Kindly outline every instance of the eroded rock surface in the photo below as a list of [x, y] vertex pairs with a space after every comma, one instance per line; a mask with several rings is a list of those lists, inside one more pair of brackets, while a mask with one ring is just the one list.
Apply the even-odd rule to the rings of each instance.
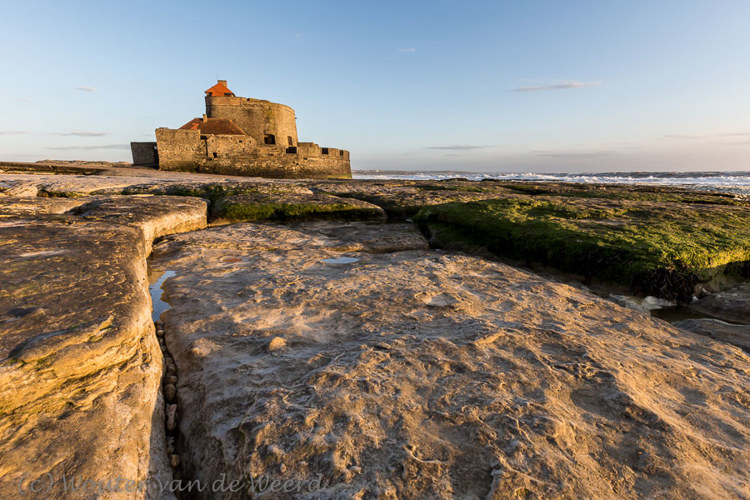
[[342, 197], [349, 197], [366, 201], [382, 207], [387, 213], [389, 217], [397, 218], [410, 217], [417, 213], [421, 207], [451, 202], [464, 202], [490, 199], [502, 196], [514, 196], [514, 191], [498, 184], [454, 180], [449, 182], [391, 181], [351, 181], [341, 182], [337, 181], [321, 182], [310, 185], [323, 192]]
[[698, 334], [707, 336], [718, 341], [734, 345], [744, 350], [745, 352], [750, 353], [750, 325], [745, 325], [728, 323], [720, 320], [707, 318], [691, 319], [683, 320], [673, 323], [676, 327], [684, 329]]
[[76, 207], [86, 203], [86, 198], [48, 198], [28, 197], [0, 196], [0, 217], [5, 219], [9, 218], [33, 216], [39, 214], [63, 214]]
[[709, 295], [694, 303], [690, 306], [696, 311], [731, 322], [743, 324], [750, 324], [750, 284], [744, 284], [734, 288]]
[[349, 198], [345, 198], [324, 194], [280, 193], [249, 193], [226, 196], [217, 201], [213, 208], [213, 214], [216, 218], [235, 222], [242, 221], [254, 221], [273, 220], [277, 221], [292, 220], [313, 220], [317, 219], [340, 220], [368, 220], [385, 221], [386, 215], [383, 209], [365, 201]]
[[[165, 315], [167, 343], [180, 371], [177, 395], [181, 431], [187, 440], [182, 462], [189, 476], [211, 482], [226, 473], [228, 478], [299, 479], [302, 491], [269, 493], [267, 498], [329, 498], [337, 494], [347, 498], [643, 498], [725, 498], [750, 496], [750, 384], [750, 358], [738, 348], [695, 335], [566, 285], [484, 259], [425, 250], [424, 240], [402, 227], [343, 224], [289, 227], [253, 224], [240, 224], [169, 237], [155, 247], [156, 265], [177, 273], [165, 283], [166, 298], [173, 306]], [[408, 235], [392, 252], [372, 253], [371, 240], [383, 240], [390, 229], [392, 241]], [[318, 477], [312, 492], [304, 489]]]
[[70, 214], [75, 214], [86, 220], [97, 220], [136, 227], [142, 232], [147, 256], [151, 250], [151, 244], [155, 239], [165, 235], [185, 232], [204, 227], [207, 223], [207, 202], [201, 199], [186, 197], [158, 196], [117, 196], [115, 197], [99, 197], [70, 210]]
[[[162, 234], [200, 228], [206, 225], [206, 204], [203, 200], [155, 197], [144, 200], [119, 198], [69, 201], [31, 198], [21, 202], [8, 198], [0, 203], [0, 427], [0, 498], [17, 498], [23, 491], [30, 498], [143, 498], [150, 490], [151, 498], [170, 497], [159, 493], [155, 481], [172, 479], [165, 462], [162, 406], [159, 388], [162, 372], [161, 354], [154, 335], [146, 279], [146, 259], [153, 238]], [[123, 478], [119, 494], [110, 490], [65, 490], [65, 482], [112, 481]], [[36, 479], [55, 482], [32, 495], [28, 487]], [[125, 480], [144, 481], [145, 486], [137, 491], [125, 491]], [[89, 205], [77, 215], [68, 207], [78, 208]]]
[[[571, 188], [488, 182], [351, 181], [347, 182], [270, 181], [65, 162], [58, 166], [0, 165], [14, 172], [0, 178], [0, 498], [17, 498], [19, 481], [51, 477], [58, 483], [36, 498], [170, 498], [153, 481], [170, 479], [169, 461], [184, 478], [210, 482], [221, 477], [292, 480], [295, 491], [270, 493], [265, 497], [351, 498], [550, 498], [749, 498], [750, 359], [739, 348], [738, 333], [705, 321], [681, 327], [714, 337], [699, 336], [561, 284], [482, 258], [434, 252], [411, 226], [332, 222], [285, 226], [242, 224], [171, 236], [204, 226], [207, 206], [233, 200], [256, 207], [283, 198], [297, 201], [354, 199], [351, 205], [375, 203], [395, 217], [407, 217], [423, 206], [448, 202], [541, 195]], [[163, 368], [149, 313], [145, 259], [153, 239], [164, 236], [155, 248], [155, 265], [178, 272], [167, 283], [167, 343], [180, 368], [167, 358], [164, 382], [167, 406], [158, 388]], [[132, 494], [63, 492], [61, 478], [149, 480], [150, 490]], [[710, 313], [736, 322], [748, 307], [741, 295], [711, 306]], [[174, 452], [162, 429], [181, 428]], [[704, 196], [670, 191], [656, 193], [666, 199]]]

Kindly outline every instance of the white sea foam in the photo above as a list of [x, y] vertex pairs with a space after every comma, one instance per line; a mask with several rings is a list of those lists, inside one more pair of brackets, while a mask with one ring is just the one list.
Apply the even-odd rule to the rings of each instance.
[[418, 172], [354, 171], [353, 178], [361, 179], [386, 180], [390, 179], [405, 180], [440, 180], [454, 178], [464, 178], [477, 181], [487, 179], [545, 182], [567, 182], [597, 184], [663, 185], [676, 186], [699, 190], [725, 191], [750, 195], [750, 172], [624, 172], [602, 173], [500, 173], [444, 172]]

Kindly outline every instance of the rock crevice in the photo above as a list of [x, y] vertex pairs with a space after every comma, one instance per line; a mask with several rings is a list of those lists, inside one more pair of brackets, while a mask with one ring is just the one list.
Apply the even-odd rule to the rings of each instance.
[[[0, 496], [12, 499], [37, 479], [52, 481], [41, 498], [84, 498], [92, 495], [74, 487], [87, 482], [99, 498], [159, 498], [158, 481], [169, 478], [169, 469], [163, 462], [163, 407], [159, 385], [163, 368], [150, 311], [146, 261], [153, 239], [173, 232], [197, 229], [206, 226], [206, 204], [203, 200], [160, 197], [141, 199], [114, 197], [77, 205], [72, 212], [55, 214], [57, 204], [41, 198], [18, 202], [6, 197], [0, 207], [0, 330], [0, 457]], [[123, 480], [119, 487], [105, 482], [118, 478]]]

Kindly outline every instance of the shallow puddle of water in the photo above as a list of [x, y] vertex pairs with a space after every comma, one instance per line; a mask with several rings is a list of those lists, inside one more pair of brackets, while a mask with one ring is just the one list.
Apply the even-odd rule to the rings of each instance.
[[689, 319], [701, 319], [712, 318], [710, 315], [704, 314], [694, 311], [690, 306], [678, 305], [676, 306], [665, 307], [657, 309], [653, 309], [650, 311], [652, 316], [671, 323], [678, 321]]
[[170, 305], [161, 298], [163, 293], [162, 286], [166, 280], [176, 275], [176, 271], [165, 270], [167, 271], [158, 271], [154, 270], [149, 272], [149, 289], [152, 301], [152, 318], [154, 322], [158, 321], [163, 312], [170, 308]]
[[349, 264], [358, 262], [361, 259], [352, 257], [339, 257], [337, 258], [324, 259], [320, 261], [327, 264]]
[[617, 295], [611, 294], [608, 298], [621, 305], [642, 311], [647, 312], [654, 317], [671, 323], [687, 319], [696, 319], [711, 318], [712, 316], [695, 311], [690, 306], [682, 305], [677, 305], [676, 303], [653, 297], [647, 297], [643, 298], [631, 296]]

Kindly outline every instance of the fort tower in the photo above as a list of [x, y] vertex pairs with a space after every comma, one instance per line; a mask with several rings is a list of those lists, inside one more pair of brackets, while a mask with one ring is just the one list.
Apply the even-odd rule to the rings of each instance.
[[286, 147], [294, 147], [298, 144], [295, 113], [291, 107], [259, 99], [236, 97], [226, 86], [226, 81], [220, 80], [215, 86], [205, 91], [206, 114], [208, 118], [230, 119], [241, 129], [259, 144], [275, 144]]

